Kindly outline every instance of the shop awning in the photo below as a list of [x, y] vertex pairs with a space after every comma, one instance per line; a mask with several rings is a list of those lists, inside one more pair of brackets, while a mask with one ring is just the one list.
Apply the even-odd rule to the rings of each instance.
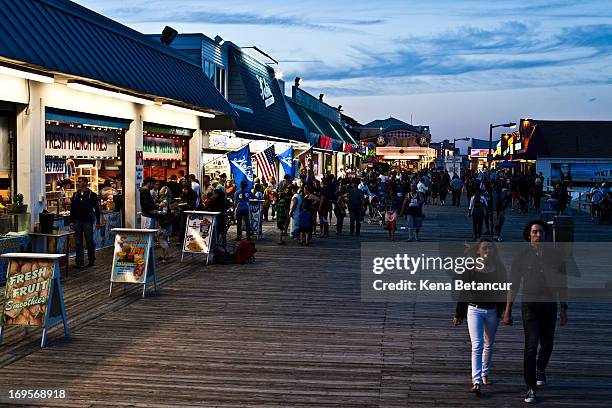
[[292, 111], [299, 120], [299, 122], [293, 124], [296, 126], [303, 126], [310, 144], [313, 144], [314, 138], [319, 138], [323, 137], [326, 143], [325, 138], [332, 139], [326, 144], [326, 148], [337, 151], [344, 151], [344, 144], [356, 145], [355, 141], [342, 125], [342, 124], [334, 122], [317, 113], [303, 107], [292, 101], [291, 99], [287, 98], [287, 104]]
[[228, 48], [228, 98], [237, 113], [234, 119], [236, 134], [243, 138], [254, 139], [262, 139], [307, 142], [302, 130], [293, 126], [289, 117], [282, 92], [277, 81], [274, 77], [274, 71], [267, 65], [247, 54], [237, 47], [231, 44]]
[[196, 109], [212, 111], [218, 114], [235, 115], [234, 110], [206, 76], [200, 67], [179, 52], [134, 30], [67, 0], [3, 0], [0, 9], [0, 57], [32, 67], [55, 73], [72, 75], [85, 81], [90, 80], [93, 84], [110, 85], [151, 98], [165, 98]]
[[128, 129], [132, 120], [82, 113], [78, 113], [65, 110], [47, 107], [45, 110], [45, 120], [80, 124], [85, 125], [124, 129]]

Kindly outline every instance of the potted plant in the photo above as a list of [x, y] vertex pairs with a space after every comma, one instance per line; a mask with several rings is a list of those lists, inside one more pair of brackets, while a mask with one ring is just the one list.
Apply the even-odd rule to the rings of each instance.
[[20, 193], [16, 195], [16, 202], [13, 206], [13, 212], [17, 214], [22, 214], [27, 212], [27, 205], [23, 205], [23, 194]]

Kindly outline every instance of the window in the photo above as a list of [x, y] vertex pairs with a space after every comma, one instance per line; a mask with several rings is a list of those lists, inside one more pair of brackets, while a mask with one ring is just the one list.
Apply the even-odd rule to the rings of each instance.
[[206, 60], [204, 60], [204, 65], [203, 69], [205, 74], [209, 79], [213, 80], [213, 79], [215, 72], [215, 65], [212, 63]]
[[221, 67], [216, 66], [215, 73], [215, 85], [220, 92], [225, 96], [225, 70]]

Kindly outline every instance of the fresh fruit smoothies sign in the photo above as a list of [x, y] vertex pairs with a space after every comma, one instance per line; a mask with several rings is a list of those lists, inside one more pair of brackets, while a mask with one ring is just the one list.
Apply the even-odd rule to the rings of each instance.
[[45, 325], [45, 318], [49, 301], [49, 292], [54, 269], [54, 261], [48, 261], [32, 259], [9, 259], [2, 320], [2, 326], [34, 326], [41, 327]]
[[130, 232], [116, 232], [111, 282], [141, 283], [145, 283], [149, 254], [151, 235], [146, 233]]

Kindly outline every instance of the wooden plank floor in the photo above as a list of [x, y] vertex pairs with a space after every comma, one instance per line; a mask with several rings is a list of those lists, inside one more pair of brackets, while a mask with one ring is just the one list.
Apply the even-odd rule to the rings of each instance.
[[[352, 237], [317, 239], [312, 247], [303, 248], [291, 243], [282, 247], [275, 245], [270, 222], [253, 265], [203, 266], [197, 259], [160, 267], [160, 295], [142, 300], [136, 288], [107, 295], [110, 258], [108, 251], [100, 255], [96, 269], [76, 272], [63, 282], [67, 309], [73, 336], [70, 340], [60, 339], [59, 330], [52, 330], [49, 348], [39, 350], [40, 334], [9, 330], [0, 351], [2, 388], [67, 388], [69, 400], [40, 402], [42, 406], [83, 407], [210, 407], [233, 406], [321, 407], [522, 406], [522, 369], [523, 333], [519, 318], [513, 327], [499, 327], [493, 363], [494, 386], [486, 387], [480, 399], [468, 393], [470, 374], [470, 346], [466, 325], [454, 329], [449, 323], [455, 306], [449, 303], [368, 303], [360, 301], [360, 242], [385, 240], [385, 233], [380, 226], [365, 225], [361, 239]], [[558, 329], [555, 348], [548, 372], [550, 385], [538, 394], [542, 406], [608, 406], [612, 395], [612, 305], [604, 303], [571, 304], [569, 326]], [[422, 237], [425, 241], [463, 240], [471, 236], [471, 220], [465, 217], [465, 208], [429, 207]], [[576, 216], [577, 240], [611, 241], [612, 227], [592, 225], [585, 215]], [[532, 215], [508, 214], [506, 241], [519, 241], [521, 227]]]

